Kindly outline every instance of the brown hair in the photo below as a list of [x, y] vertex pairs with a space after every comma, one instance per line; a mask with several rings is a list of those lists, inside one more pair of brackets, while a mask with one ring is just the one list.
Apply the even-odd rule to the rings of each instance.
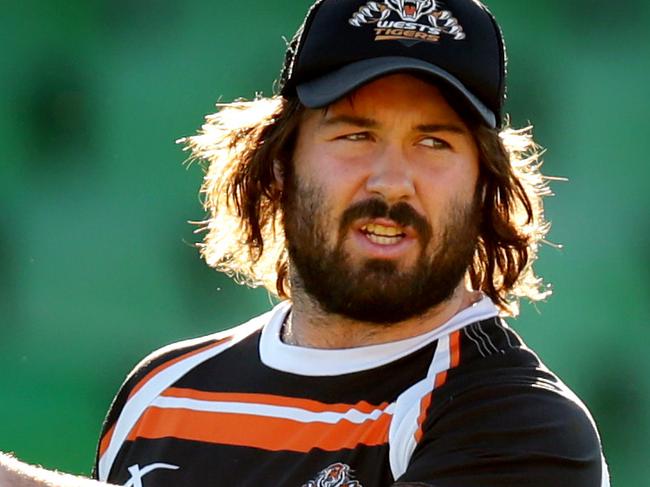
[[[206, 174], [201, 189], [207, 219], [198, 223], [198, 232], [207, 232], [202, 243], [198, 244], [202, 256], [209, 265], [234, 277], [238, 282], [253, 286], [262, 285], [281, 298], [289, 298], [288, 259], [282, 221], [280, 196], [272, 167], [279, 162], [284, 170], [289, 170], [301, 115], [305, 109], [297, 100], [275, 97], [219, 105], [219, 111], [209, 116], [197, 135], [179, 140], [191, 153], [190, 160], [202, 161]], [[520, 297], [536, 300], [544, 299], [551, 292], [534, 273], [533, 266], [539, 245], [550, 227], [544, 218], [542, 198], [550, 194], [545, 177], [540, 173], [541, 151], [533, 141], [530, 127], [520, 130], [506, 128], [500, 131], [478, 125], [472, 129], [480, 154], [480, 173], [477, 191], [482, 197], [480, 236], [468, 277], [474, 289], [481, 290], [493, 300], [505, 314], [517, 315]]]

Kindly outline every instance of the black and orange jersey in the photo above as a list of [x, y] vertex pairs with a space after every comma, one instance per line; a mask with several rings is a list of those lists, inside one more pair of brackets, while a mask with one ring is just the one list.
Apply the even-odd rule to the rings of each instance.
[[312, 349], [285, 345], [279, 336], [291, 303], [284, 302], [265, 314], [227, 332], [172, 345], [148, 357], [131, 373], [111, 406], [100, 441], [95, 474], [102, 481], [136, 487], [171, 486], [260, 486], [314, 487], [321, 486], [373, 487], [400, 485], [447, 487], [540, 486], [602, 487], [610, 485], [597, 432], [587, 409], [559, 379], [541, 364], [519, 337], [499, 318], [492, 302], [486, 297], [435, 330], [413, 338], [385, 344], [341, 350]]

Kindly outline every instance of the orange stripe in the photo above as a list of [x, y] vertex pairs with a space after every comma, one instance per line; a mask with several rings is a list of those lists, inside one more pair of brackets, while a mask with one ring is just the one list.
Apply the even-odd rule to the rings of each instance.
[[[423, 424], [426, 417], [427, 411], [431, 403], [432, 399], [432, 393], [429, 393], [422, 399], [420, 407], [420, 414], [418, 418], [418, 428], [415, 434], [415, 439], [418, 444], [423, 435]], [[434, 382], [434, 389], [441, 387], [446, 382], [447, 376], [447, 371], [443, 371], [435, 375]]]
[[214, 343], [204, 346], [163, 363], [152, 370], [133, 388], [128, 397], [130, 399], [134, 395], [153, 377], [167, 368], [185, 359], [226, 342], [233, 337], [228, 337]]
[[439, 373], [437, 373], [435, 378], [434, 385], [436, 389], [442, 386], [446, 382], [447, 378], [447, 371], [443, 371]]
[[[233, 337], [227, 337], [223, 339], [177, 357], [158, 366], [151, 371], [139, 382], [136, 385], [129, 394], [128, 399], [129, 399], [141, 389], [150, 379], [170, 366], [192, 356], [210, 348], [217, 346], [231, 339]], [[99, 452], [100, 456], [104, 454], [110, 443], [114, 432], [115, 424], [114, 424], [101, 439], [100, 443]]]
[[[419, 443], [423, 435], [423, 431], [422, 427], [424, 419], [426, 415], [426, 412], [431, 403], [432, 397], [432, 393], [428, 393], [421, 401], [420, 406], [420, 413], [418, 417], [418, 428], [414, 435], [416, 443]], [[437, 380], [437, 376], [440, 374], [436, 374], [436, 382]]]
[[146, 412], [127, 438], [131, 441], [140, 438], [156, 439], [168, 437], [210, 443], [252, 447], [272, 451], [283, 451], [308, 452], [316, 448], [328, 451], [335, 451], [346, 448], [354, 448], [360, 444], [370, 446], [387, 444], [391, 415], [383, 414], [376, 420], [368, 420], [361, 424], [355, 424], [343, 419], [334, 425], [320, 422], [304, 423], [288, 419], [243, 414], [206, 412], [181, 409], [160, 408], [152, 406]]
[[103, 456], [109, 445], [115, 428], [115, 424], [113, 424], [113, 425], [107, 432], [101, 440], [100, 442], [99, 451], [99, 457]]
[[[443, 371], [435, 375], [434, 382], [434, 386], [431, 392], [422, 398], [420, 406], [420, 414], [418, 418], [418, 427], [414, 435], [416, 442], [419, 443], [423, 435], [423, 430], [424, 422], [426, 418], [427, 412], [432, 400], [433, 391], [445, 384], [447, 379], [447, 371]], [[458, 366], [460, 362], [460, 330], [450, 334], [450, 369]]]
[[458, 366], [460, 362], [460, 331], [456, 331], [450, 335], [451, 361], [450, 359], [451, 364], [451, 368], [454, 368]]
[[185, 398], [209, 401], [222, 402], [237, 402], [255, 404], [259, 404], [298, 408], [313, 412], [335, 412], [344, 413], [353, 409], [365, 413], [370, 413], [378, 409], [383, 410], [387, 408], [389, 404], [387, 401], [379, 405], [373, 405], [365, 401], [362, 401], [355, 404], [328, 404], [309, 399], [252, 393], [232, 393], [208, 392], [182, 388], [175, 388], [171, 387], [164, 391], [161, 395], [168, 397]]

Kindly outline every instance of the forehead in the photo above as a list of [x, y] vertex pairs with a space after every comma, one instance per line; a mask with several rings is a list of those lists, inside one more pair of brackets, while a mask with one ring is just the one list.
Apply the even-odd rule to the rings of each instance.
[[347, 96], [321, 110], [307, 110], [313, 112], [312, 116], [325, 120], [339, 115], [354, 115], [394, 123], [410, 119], [420, 122], [425, 121], [429, 123], [438, 122], [453, 123], [466, 125], [463, 119], [450, 103], [447, 96], [435, 85], [419, 77], [408, 74], [392, 74], [372, 81], [358, 88]]

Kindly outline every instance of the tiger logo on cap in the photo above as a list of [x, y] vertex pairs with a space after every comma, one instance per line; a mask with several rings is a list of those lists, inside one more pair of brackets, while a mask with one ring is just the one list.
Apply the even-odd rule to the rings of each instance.
[[428, 15], [436, 10], [436, 2], [433, 0], [387, 0], [386, 4], [388, 8], [398, 13], [404, 21], [417, 21], [424, 15]]
[[367, 24], [374, 24], [375, 41], [394, 40], [439, 42], [441, 34], [451, 35], [455, 40], [465, 39], [466, 35], [461, 25], [449, 10], [440, 9], [439, 3], [435, 0], [385, 0], [381, 3], [371, 0], [357, 10], [348, 21], [353, 27], [361, 27]]

